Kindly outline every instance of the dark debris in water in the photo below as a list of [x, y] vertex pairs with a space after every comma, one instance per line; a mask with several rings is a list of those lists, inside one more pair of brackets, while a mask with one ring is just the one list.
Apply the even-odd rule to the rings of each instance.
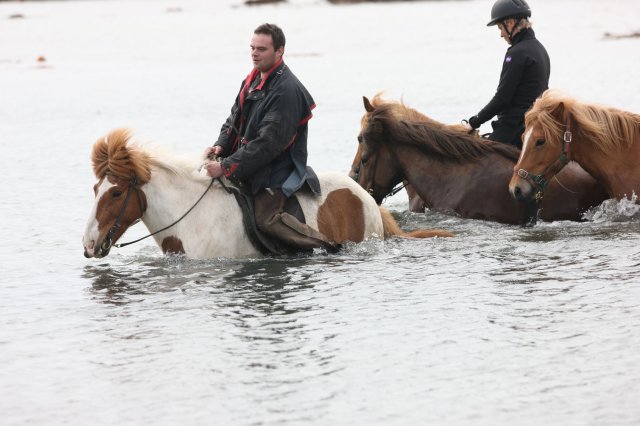
[[380, 3], [385, 2], [383, 3], [398, 2], [421, 1], [425, 1], [423, 0], [328, 0], [329, 3], [336, 4], [341, 4], [362, 3]]
[[265, 4], [278, 3], [286, 3], [287, 0], [245, 0], [245, 5], [249, 5], [249, 6]]
[[530, 232], [523, 235], [518, 239], [523, 242], [551, 242], [563, 237], [556, 232], [550, 232], [547, 230], [535, 230], [537, 231]]
[[630, 38], [640, 38], [640, 31], [636, 31], [631, 33], [625, 34], [614, 34], [607, 32], [604, 33], [604, 38], [607, 39], [614, 40]]

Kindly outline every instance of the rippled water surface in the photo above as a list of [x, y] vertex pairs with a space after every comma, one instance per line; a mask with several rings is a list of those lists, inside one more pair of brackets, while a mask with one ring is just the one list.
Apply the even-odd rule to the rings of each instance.
[[[407, 424], [630, 425], [640, 424], [640, 278], [640, 215], [636, 204], [610, 201], [588, 213], [584, 223], [541, 223], [529, 229], [435, 214], [407, 214], [404, 193], [386, 202], [404, 229], [443, 227], [457, 234], [452, 239], [371, 241], [349, 245], [340, 254], [243, 260], [217, 259], [202, 261], [163, 256], [153, 243], [144, 242], [115, 251], [106, 259], [84, 259], [80, 240], [93, 197], [89, 154], [92, 141], [114, 127], [129, 125], [142, 137], [182, 154], [199, 154], [213, 139], [249, 66], [247, 43], [254, 26], [264, 21], [280, 22], [288, 36], [286, 60], [315, 96], [318, 106], [310, 126], [310, 163], [318, 170], [348, 170], [356, 145], [362, 97], [382, 90], [440, 121], [455, 122], [476, 112], [493, 94], [505, 46], [495, 30], [485, 28], [491, 1], [421, 2], [335, 6], [312, 0], [292, 0], [286, 5], [246, 8], [233, 1], [162, 1], [0, 2], [0, 51], [0, 163], [6, 183], [0, 188], [2, 219], [0, 310], [0, 424], [184, 425]], [[606, 40], [604, 33], [626, 34], [639, 30], [640, 4], [633, 0], [533, 1], [535, 28], [552, 56], [552, 85], [584, 99], [638, 112], [637, 55], [640, 39]], [[141, 224], [127, 232], [127, 240], [144, 235], [146, 231]], [[567, 31], [567, 16], [577, 24]]]

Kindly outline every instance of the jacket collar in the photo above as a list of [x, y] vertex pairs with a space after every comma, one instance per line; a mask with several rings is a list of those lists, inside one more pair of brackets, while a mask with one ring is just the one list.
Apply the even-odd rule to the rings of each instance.
[[282, 57], [266, 74], [264, 79], [260, 82], [258, 86], [251, 90], [251, 84], [254, 80], [260, 76], [260, 71], [254, 68], [246, 78], [242, 87], [239, 94], [239, 104], [241, 109], [243, 108], [247, 95], [253, 92], [261, 90], [268, 80], [275, 74], [279, 74], [285, 67]]
[[[257, 87], [250, 91], [262, 90], [267, 81], [271, 78], [274, 73], [277, 73], [283, 69], [285, 65], [282, 57], [265, 75]], [[245, 87], [249, 88], [254, 80], [260, 76], [260, 71], [254, 68], [245, 80]]]
[[525, 40], [531, 39], [535, 38], [535, 34], [532, 28], [526, 28], [519, 31], [514, 37], [513, 35], [512, 46], [513, 46]]

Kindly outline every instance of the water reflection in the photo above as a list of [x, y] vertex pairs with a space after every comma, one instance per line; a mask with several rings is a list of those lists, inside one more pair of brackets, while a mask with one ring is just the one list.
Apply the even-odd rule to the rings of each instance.
[[124, 264], [117, 262], [113, 264], [107, 263], [95, 265], [90, 263], [84, 267], [81, 277], [92, 281], [90, 292], [94, 299], [104, 303], [116, 304], [120, 305], [140, 300], [139, 296], [174, 291], [188, 281], [188, 277], [172, 273], [172, 269], [177, 264], [175, 259], [169, 256], [165, 258], [147, 258], [137, 257], [129, 260]]

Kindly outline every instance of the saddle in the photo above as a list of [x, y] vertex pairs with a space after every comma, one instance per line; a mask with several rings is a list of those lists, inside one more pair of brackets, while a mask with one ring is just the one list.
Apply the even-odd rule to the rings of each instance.
[[[244, 227], [250, 241], [263, 255], [272, 254], [277, 255], [290, 254], [292, 251], [290, 247], [280, 242], [265, 234], [257, 227], [255, 219], [254, 198], [250, 191], [242, 185], [235, 184], [231, 185], [221, 182], [226, 190], [234, 195], [242, 213]], [[317, 194], [319, 193], [319, 182], [316, 181], [317, 187], [307, 189], [307, 185], [305, 185], [295, 194], [287, 199], [284, 207], [284, 211], [294, 217], [302, 224], [306, 224], [304, 213], [297, 198], [296, 194], [302, 191], [310, 191]]]

